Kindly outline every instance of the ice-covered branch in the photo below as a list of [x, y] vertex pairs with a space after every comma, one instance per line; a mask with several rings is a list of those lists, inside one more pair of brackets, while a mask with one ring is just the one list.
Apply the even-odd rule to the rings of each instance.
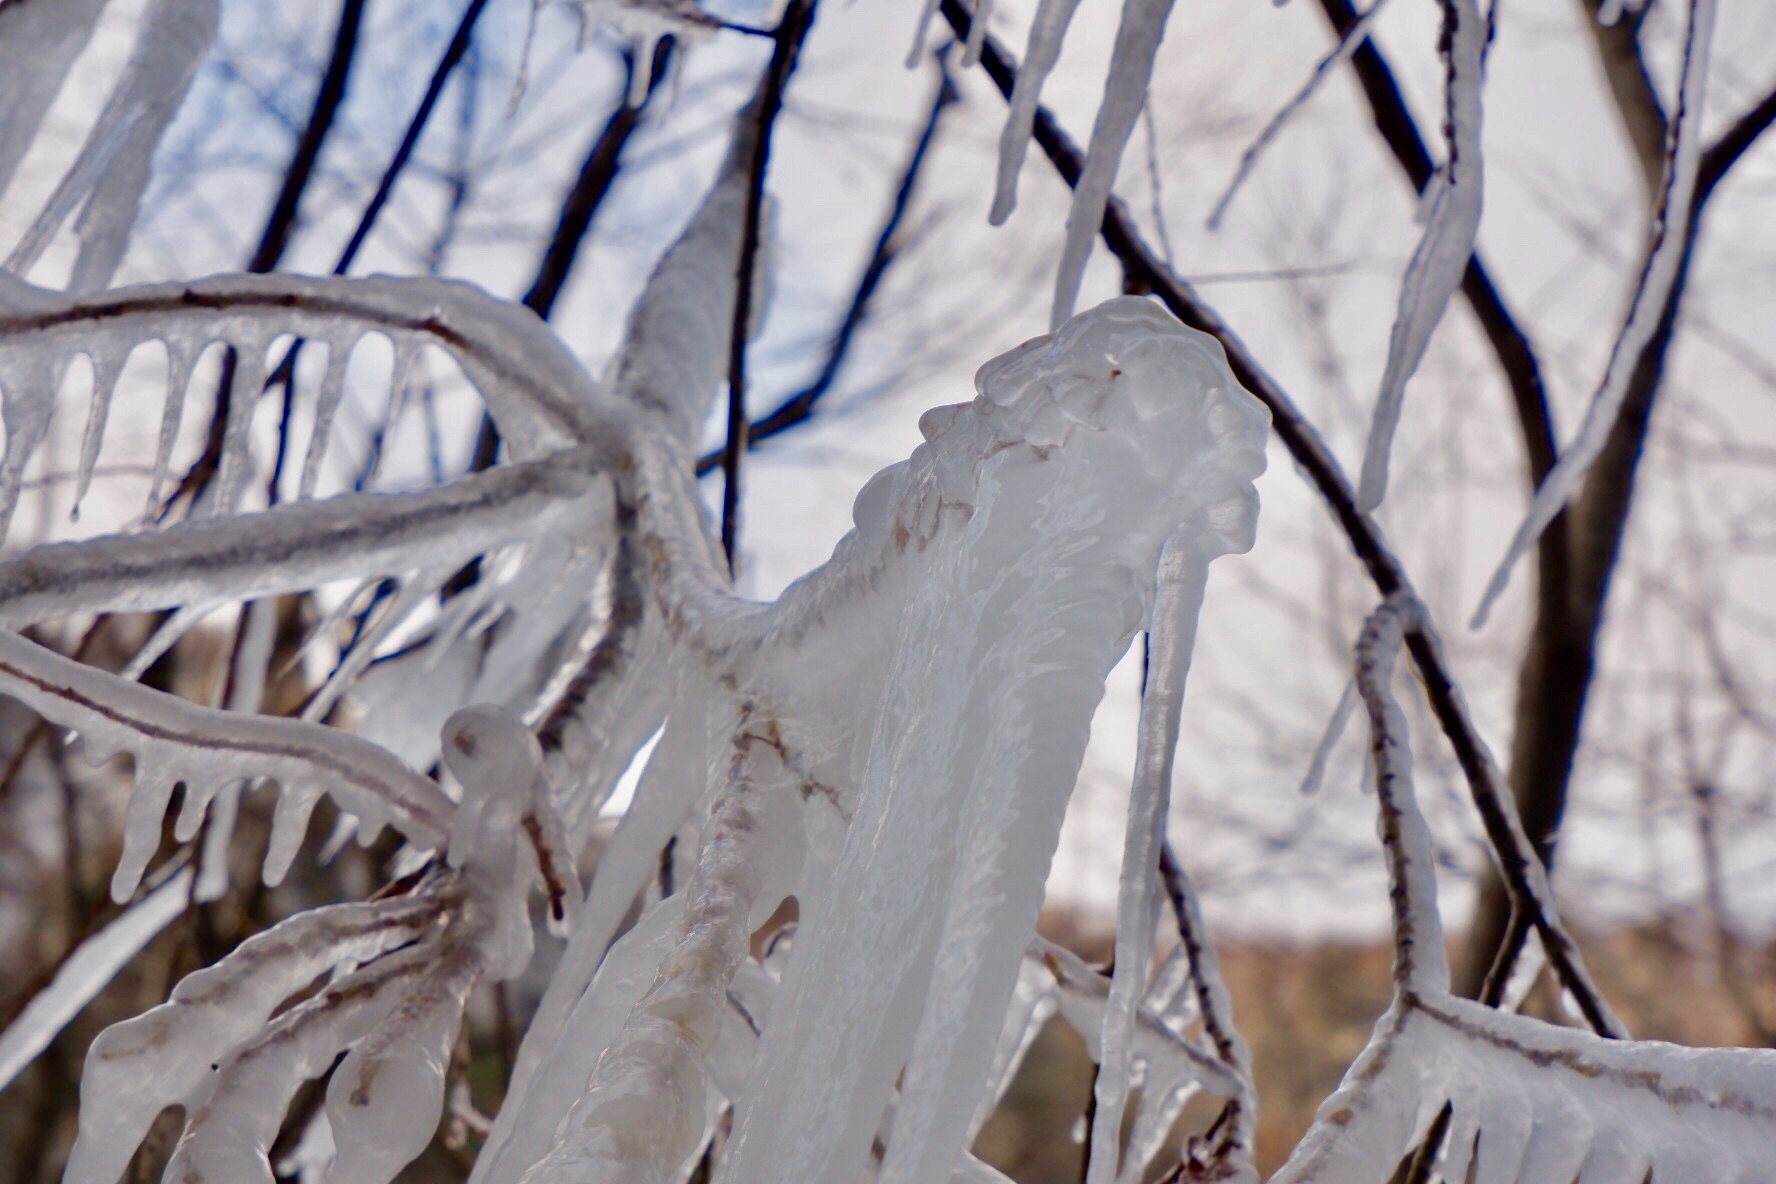
[[[112, 384], [135, 348], [152, 340], [165, 343], [169, 359], [169, 393], [155, 480], [164, 471], [192, 367], [205, 348], [219, 338], [235, 349], [244, 371], [231, 385], [230, 403], [257, 398], [265, 375], [267, 349], [277, 337], [293, 333], [327, 346], [329, 367], [318, 397], [317, 420], [304, 475], [305, 489], [312, 489], [320, 449], [324, 449], [343, 382], [345, 360], [368, 333], [386, 336], [396, 349], [397, 365], [428, 344], [446, 350], [478, 389], [517, 459], [527, 460], [575, 442], [603, 447], [592, 382], [578, 362], [533, 313], [457, 281], [379, 277], [362, 280], [287, 276], [223, 275], [188, 282], [120, 288], [87, 298], [65, 297], [0, 276], [0, 392], [8, 428], [4, 457], [0, 461], [0, 522], [10, 515], [26, 465], [43, 441], [61, 374], [77, 354], [92, 358], [97, 393], [83, 462], [87, 472], [96, 455]], [[227, 506], [238, 492], [247, 441], [244, 405], [228, 417], [230, 430], [220, 458]]]
[[1648, 253], [1621, 330], [1612, 348], [1604, 375], [1575, 436], [1536, 493], [1529, 510], [1489, 582], [1473, 618], [1474, 628], [1483, 625], [1516, 565], [1575, 494], [1586, 473], [1602, 453], [1628, 393], [1642, 354], [1659, 332], [1683, 273], [1692, 238], [1698, 178], [1703, 157], [1701, 127], [1715, 17], [1715, 0], [1691, 0], [1675, 114], [1667, 121], [1666, 166], [1653, 213]]
[[0, 621], [15, 626], [67, 614], [163, 609], [191, 603], [210, 605], [286, 591], [313, 589], [334, 580], [398, 574], [424, 567], [450, 570], [476, 556], [520, 542], [562, 532], [570, 519], [598, 516], [603, 484], [579, 450], [466, 477], [450, 485], [422, 492], [345, 494], [320, 501], [288, 503], [254, 514], [181, 522], [161, 532], [109, 535], [81, 541], [40, 546], [0, 564]]
[[362, 820], [365, 838], [390, 823], [421, 847], [440, 847], [448, 833], [454, 807], [433, 782], [416, 774], [376, 745], [338, 730], [300, 722], [207, 709], [65, 658], [12, 633], [0, 629], [0, 691], [22, 701], [45, 718], [81, 733], [89, 758], [98, 759], [123, 750], [135, 756], [135, 779], [124, 834], [124, 851], [111, 884], [114, 897], [127, 900], [159, 844], [163, 819], [177, 784], [186, 784], [185, 799], [174, 833], [183, 841], [195, 836], [212, 797], [227, 784], [266, 777], [279, 783], [281, 792], [265, 869], [269, 883], [282, 878], [305, 834], [310, 811], [324, 793]]
[[1130, 1043], [1135, 1025], [1135, 1012], [1147, 982], [1158, 909], [1157, 876], [1161, 843], [1169, 814], [1172, 775], [1187, 676], [1212, 552], [1185, 533], [1169, 539], [1160, 555], [1150, 633], [1150, 661], [1141, 707], [1134, 779], [1130, 794], [1117, 913], [1115, 969], [1103, 1026], [1101, 1068], [1095, 1083], [1096, 1108], [1087, 1177], [1088, 1184], [1111, 1184], [1117, 1178], [1123, 1114], [1130, 1081]]
[[1482, 84], [1488, 26], [1476, 0], [1445, 0], [1443, 40], [1445, 64], [1445, 161], [1419, 200], [1429, 204], [1425, 230], [1402, 279], [1398, 307], [1365, 453], [1357, 496], [1358, 506], [1366, 511], [1374, 511], [1385, 497], [1390, 453], [1399, 422], [1406, 386], [1422, 361], [1433, 333], [1465, 273], [1474, 250], [1483, 204], [1482, 128]]

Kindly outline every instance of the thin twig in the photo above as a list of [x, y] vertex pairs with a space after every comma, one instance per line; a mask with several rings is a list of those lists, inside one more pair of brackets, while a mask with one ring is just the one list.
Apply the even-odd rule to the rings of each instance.
[[814, 18], [818, 0], [790, 0], [777, 29], [775, 46], [752, 113], [758, 127], [752, 145], [737, 267], [737, 283], [729, 348], [727, 434], [723, 457], [724, 489], [721, 532], [722, 547], [731, 571], [735, 568], [739, 513], [741, 456], [747, 448], [748, 426], [746, 411], [746, 348], [753, 315], [754, 277], [760, 245], [760, 228], [772, 133], [782, 105], [783, 92]]
[[[830, 392], [868, 315], [874, 295], [901, 250], [900, 231], [920, 177], [934, 143], [943, 111], [960, 99], [944, 59], [947, 46], [937, 51], [940, 78], [928, 116], [905, 166], [888, 213], [844, 315], [828, 347], [822, 367], [814, 380], [766, 415], [748, 425], [747, 449], [810, 420], [819, 401]], [[713, 451], [700, 457], [696, 465], [699, 477], [721, 466], [722, 452]]]

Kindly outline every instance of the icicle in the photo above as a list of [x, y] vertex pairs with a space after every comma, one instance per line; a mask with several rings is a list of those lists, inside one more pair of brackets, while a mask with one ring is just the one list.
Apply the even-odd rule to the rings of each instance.
[[1372, 513], [1385, 497], [1391, 448], [1400, 419], [1406, 386], [1417, 369], [1472, 256], [1481, 215], [1484, 187], [1481, 138], [1483, 68], [1489, 29], [1476, 0], [1453, 0], [1444, 6], [1446, 54], [1447, 161], [1427, 184], [1430, 218], [1402, 280], [1397, 315], [1390, 334], [1389, 352], [1375, 407], [1356, 498], [1359, 509]]
[[338, 407], [343, 395], [347, 368], [356, 344], [341, 337], [328, 341], [326, 366], [316, 397], [313, 426], [302, 470], [298, 495], [300, 500], [307, 500], [313, 497], [319, 481], [321, 467], [331, 436]]
[[[927, 443], [859, 495], [856, 532], [840, 543], [831, 570], [813, 573], [781, 597], [768, 634], [780, 647], [804, 619], [830, 621], [843, 597], [859, 595], [843, 573], [862, 570], [898, 607], [875, 603], [867, 629], [847, 618], [842, 651], [821, 653], [812, 637], [804, 674], [829, 667], [846, 672], [794, 690], [870, 723], [832, 765], [846, 770], [857, 802], [823, 891], [799, 896], [803, 922], [725, 1157], [730, 1184], [851, 1178], [862, 1164], [903, 1063], [904, 1083], [882, 1176], [885, 1184], [946, 1178], [961, 1160], [965, 1136], [988, 1078], [1101, 682], [1140, 624], [1164, 539], [1187, 523], [1210, 551], [1249, 548], [1256, 512], [1250, 481], [1262, 469], [1263, 413], [1235, 384], [1222, 356], [1148, 300], [1123, 297], [981, 367], [973, 403], [929, 412], [920, 425]], [[1119, 522], [1115, 539], [1089, 524]]]
[[1018, 71], [999, 143], [996, 188], [989, 218], [992, 225], [1001, 225], [1015, 208], [1018, 179], [1026, 154], [1041, 96], [1042, 86], [1058, 61], [1065, 37], [1079, 0], [1039, 0], [1032, 24], [1024, 59]]
[[269, 342], [250, 335], [235, 345], [237, 359], [227, 391], [219, 397], [226, 399], [226, 421], [217, 476], [210, 496], [201, 502], [200, 516], [233, 514], [237, 509], [241, 496], [253, 474], [250, 451], [252, 423], [264, 388], [268, 369], [266, 353]]
[[324, 720], [331, 709], [352, 687], [357, 677], [374, 657], [376, 647], [395, 629], [436, 594], [455, 572], [453, 567], [417, 571], [409, 576], [372, 623], [365, 628], [322, 686], [304, 707], [300, 718], [316, 722]]
[[914, 69], [919, 65], [925, 54], [929, 36], [929, 28], [938, 7], [939, 0], [924, 0], [916, 26], [914, 36], [905, 63], [907, 69]]
[[1299, 90], [1271, 119], [1243, 154], [1233, 176], [1221, 194], [1207, 220], [1210, 231], [1218, 230], [1228, 207], [1236, 194], [1253, 170], [1258, 158], [1282, 130], [1291, 117], [1307, 103], [1322, 82], [1366, 40], [1371, 26], [1387, 0], [1375, 0], [1345, 33], [1338, 46], [1321, 60]]
[[205, 831], [198, 859], [199, 869], [198, 878], [193, 890], [193, 899], [200, 903], [208, 903], [223, 898], [229, 887], [229, 850], [238, 816], [240, 797], [245, 784], [235, 781], [221, 789], [207, 811], [208, 827]]
[[1095, 1084], [1096, 1111], [1086, 1184], [1113, 1184], [1117, 1177], [1123, 1114], [1131, 1077], [1130, 1049], [1138, 1004], [1146, 984], [1158, 912], [1157, 882], [1160, 844], [1168, 820], [1173, 766], [1185, 689], [1208, 572], [1208, 559], [1186, 533], [1169, 539], [1160, 558], [1150, 632], [1151, 662], [1142, 704], [1135, 776], [1131, 790], [1117, 915], [1115, 972], [1105, 1013], [1100, 1068]]
[[216, 602], [184, 605], [176, 609], [160, 624], [149, 638], [135, 653], [118, 677], [133, 682], [141, 679], [151, 667], [181, 639], [219, 607]]
[[5, 448], [0, 460], [0, 541], [4, 539], [16, 506], [26, 468], [45, 437], [53, 412], [56, 396], [66, 370], [65, 360], [55, 359], [26, 346], [0, 353], [0, 412], [5, 424]]
[[90, 356], [93, 379], [90, 410], [82, 441], [71, 513], [73, 519], [78, 520], [80, 505], [90, 487], [106, 428], [115, 386], [128, 355], [118, 356], [107, 351], [100, 351]]
[[170, 922], [182, 914], [191, 898], [193, 871], [184, 867], [85, 940], [64, 959], [50, 983], [37, 993], [0, 1036], [0, 1089], [4, 1089], [123, 968]]
[[[685, 904], [672, 950], [660, 964], [654, 983], [631, 1011], [617, 1037], [603, 1053], [587, 1089], [563, 1125], [556, 1146], [524, 1175], [526, 1184], [563, 1184], [588, 1178], [666, 1184], [695, 1150], [704, 1128], [707, 1075], [703, 1065], [721, 1030], [730, 982], [746, 955], [751, 931], [783, 897], [770, 882], [774, 874], [792, 881], [796, 871], [771, 849], [791, 828], [798, 796], [784, 784], [771, 724], [752, 720], [743, 712], [733, 746], [730, 769], [702, 834], [697, 868], [683, 894]], [[636, 1100], [648, 1099], [647, 1123], [634, 1122]]]
[[1299, 787], [1299, 792], [1305, 796], [1316, 794], [1322, 786], [1330, 758], [1345, 730], [1358, 699], [1355, 681], [1346, 683], [1318, 743]]
[[1072, 315], [1088, 257], [1102, 225], [1104, 213], [1126, 145], [1144, 105], [1157, 53], [1174, 0], [1125, 0], [1105, 87], [1082, 172], [1074, 190], [1064, 246], [1057, 274], [1051, 324], [1057, 327]]
[[273, 821], [262, 873], [263, 883], [269, 887], [279, 886], [286, 877], [306, 837], [313, 812], [322, 795], [318, 790], [305, 786], [282, 786], [273, 811]]
[[367, 489], [374, 485], [383, 468], [394, 432], [409, 401], [413, 372], [422, 343], [402, 335], [390, 338], [394, 353], [389, 382], [389, 395], [380, 432], [373, 442], [373, 451], [359, 485]]
[[1604, 449], [1628, 391], [1641, 355], [1653, 339], [1672, 297], [1689, 249], [1691, 220], [1702, 153], [1701, 125], [1715, 17], [1715, 0], [1692, 0], [1677, 107], [1668, 129], [1664, 183], [1656, 204], [1649, 253], [1624, 324], [1614, 344], [1603, 379], [1576, 434], [1537, 491], [1526, 518], [1519, 527], [1493, 575], [1472, 620], [1472, 628], [1482, 627], [1516, 566], [1577, 491], [1584, 476]]
[[182, 420], [194, 358], [179, 341], [169, 339], [165, 345], [167, 356], [166, 395], [157, 439], [154, 466], [143, 515], [143, 526], [151, 523], [159, 516], [174, 447]]
[[[605, 848], [572, 935], [522, 1043], [504, 1102], [470, 1184], [515, 1184], [524, 1169], [550, 1148], [557, 1126], [589, 1076], [591, 1061], [578, 1076], [559, 1060], [578, 1048], [594, 1059], [604, 1045], [586, 1034], [593, 1017], [610, 1011], [605, 985], [592, 985], [605, 952], [638, 893], [657, 868], [659, 852], [704, 792], [707, 769], [707, 689], [694, 684], [678, 689], [674, 711], [637, 787], [634, 803]], [[626, 1014], [647, 984], [643, 981], [616, 1012], [615, 1022]], [[674, 917], [683, 900], [669, 901]]]

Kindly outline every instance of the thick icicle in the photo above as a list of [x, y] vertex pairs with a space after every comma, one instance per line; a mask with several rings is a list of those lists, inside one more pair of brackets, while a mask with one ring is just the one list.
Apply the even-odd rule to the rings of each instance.
[[258, 513], [177, 524], [161, 532], [114, 535], [36, 547], [26, 555], [0, 563], [0, 622], [15, 626], [69, 613], [135, 611], [176, 607], [197, 600], [217, 602], [313, 588], [332, 580], [433, 566], [453, 568], [505, 543], [550, 533], [581, 512], [601, 481], [586, 468], [584, 454], [574, 452], [475, 474], [441, 488], [402, 494], [346, 494], [319, 501], [283, 504]]
[[1604, 449], [1627, 394], [1641, 356], [1657, 334], [1683, 270], [1690, 248], [1693, 208], [1703, 148], [1701, 126], [1715, 17], [1715, 0], [1692, 0], [1676, 111], [1669, 123], [1664, 181], [1655, 206], [1648, 257], [1600, 385], [1575, 436], [1538, 489], [1524, 522], [1520, 525], [1492, 577], [1473, 618], [1472, 627], [1481, 627], [1517, 564], [1575, 494], [1582, 479]]
[[[807, 717], [839, 711], [870, 722], [842, 763], [858, 803], [825, 891], [800, 896], [803, 922], [722, 1169], [727, 1183], [843, 1178], [860, 1167], [911, 1040], [913, 1049], [883, 1177], [889, 1181], [948, 1177], [987, 1079], [1101, 681], [1143, 619], [1161, 543], [1182, 524], [1219, 537], [1221, 552], [1250, 546], [1256, 505], [1249, 481], [1263, 468], [1263, 410], [1235, 384], [1219, 348], [1143, 299], [1114, 300], [981, 368], [973, 405], [932, 410], [921, 423], [928, 443], [867, 486], [857, 502], [858, 530], [839, 545], [832, 565], [785, 592], [771, 638], [785, 645], [803, 612], [830, 631], [808, 635]], [[843, 633], [845, 656], [823, 653], [838, 606], [870, 593], [899, 603], [873, 603], [869, 629]], [[842, 679], [817, 677], [821, 667], [845, 671]]]
[[1115, 968], [1103, 1028], [1102, 1055], [1095, 1085], [1096, 1113], [1088, 1161], [1087, 1184], [1113, 1184], [1117, 1177], [1123, 1113], [1131, 1081], [1131, 1047], [1138, 1004], [1146, 985], [1157, 919], [1159, 850], [1169, 815], [1171, 783], [1185, 688], [1212, 551], [1183, 533], [1169, 540], [1160, 556], [1156, 596], [1150, 627], [1150, 664], [1141, 708], [1134, 780], [1131, 789], [1117, 914]]
[[784, 896], [771, 885], [774, 877], [792, 883], [797, 869], [775, 849], [793, 832], [795, 795], [777, 784], [785, 771], [775, 756], [776, 732], [767, 721], [755, 721], [743, 712], [734, 740], [729, 775], [703, 832], [698, 866], [684, 893], [685, 901], [673, 948], [660, 965], [653, 984], [631, 1011], [617, 1037], [602, 1054], [586, 1092], [563, 1125], [555, 1147], [523, 1176], [525, 1184], [668, 1184], [697, 1147], [704, 1130], [707, 1075], [703, 1063], [721, 1032], [730, 982], [747, 954], [750, 932]]
[[1033, 19], [1024, 58], [1018, 70], [999, 144], [996, 189], [988, 220], [995, 225], [1003, 224], [1015, 207], [1018, 179], [1026, 156], [1044, 83], [1058, 61], [1065, 37], [1079, 0], [1040, 0]]
[[76, 947], [64, 960], [49, 984], [36, 994], [0, 1036], [0, 1089], [4, 1089], [114, 977], [137, 953], [186, 908], [192, 896], [193, 871], [188, 867], [181, 869]]
[[300, 477], [299, 498], [305, 501], [313, 496], [319, 481], [321, 468], [331, 436], [339, 404], [343, 395], [348, 363], [355, 343], [342, 339], [336, 339], [328, 344], [326, 366], [317, 391], [313, 424]]
[[1145, 103], [1156, 56], [1174, 0], [1124, 0], [1124, 6], [1103, 94], [1081, 176], [1075, 187], [1056, 281], [1051, 323], [1057, 327], [1072, 315], [1088, 257], [1097, 238], [1126, 145]]
[[1482, 83], [1488, 26], [1476, 0], [1451, 0], [1444, 6], [1445, 34], [1447, 159], [1429, 181], [1427, 226], [1402, 279], [1398, 306], [1359, 481], [1357, 504], [1364, 511], [1374, 511], [1385, 497], [1391, 448], [1398, 425], [1407, 385], [1419, 365], [1473, 254], [1483, 202], [1482, 128]]
[[[551, 1148], [556, 1130], [589, 1078], [593, 1063], [647, 984], [639, 981], [632, 994], [618, 984], [629, 979], [616, 969], [600, 970], [600, 964], [627, 911], [658, 865], [659, 852], [704, 793], [708, 767], [706, 690], [694, 684], [679, 688], [673, 712], [643, 774], [632, 805], [606, 847], [572, 935], [522, 1043], [504, 1103], [471, 1178], [471, 1184], [515, 1184], [522, 1172]], [[646, 966], [655, 966], [666, 951], [664, 947]], [[671, 905], [674, 925], [680, 901]]]

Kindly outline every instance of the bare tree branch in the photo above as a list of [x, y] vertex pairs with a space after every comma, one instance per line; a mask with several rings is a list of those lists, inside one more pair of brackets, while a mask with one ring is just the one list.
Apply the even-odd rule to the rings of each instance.
[[790, 0], [775, 34], [776, 44], [753, 110], [758, 129], [752, 143], [737, 271], [738, 278], [729, 344], [727, 430], [722, 466], [725, 475], [720, 538], [731, 571], [735, 565], [739, 515], [741, 458], [747, 447], [748, 423], [746, 408], [746, 350], [753, 319], [754, 280], [760, 244], [760, 227], [773, 128], [782, 105], [783, 92], [814, 19], [817, 0]]

